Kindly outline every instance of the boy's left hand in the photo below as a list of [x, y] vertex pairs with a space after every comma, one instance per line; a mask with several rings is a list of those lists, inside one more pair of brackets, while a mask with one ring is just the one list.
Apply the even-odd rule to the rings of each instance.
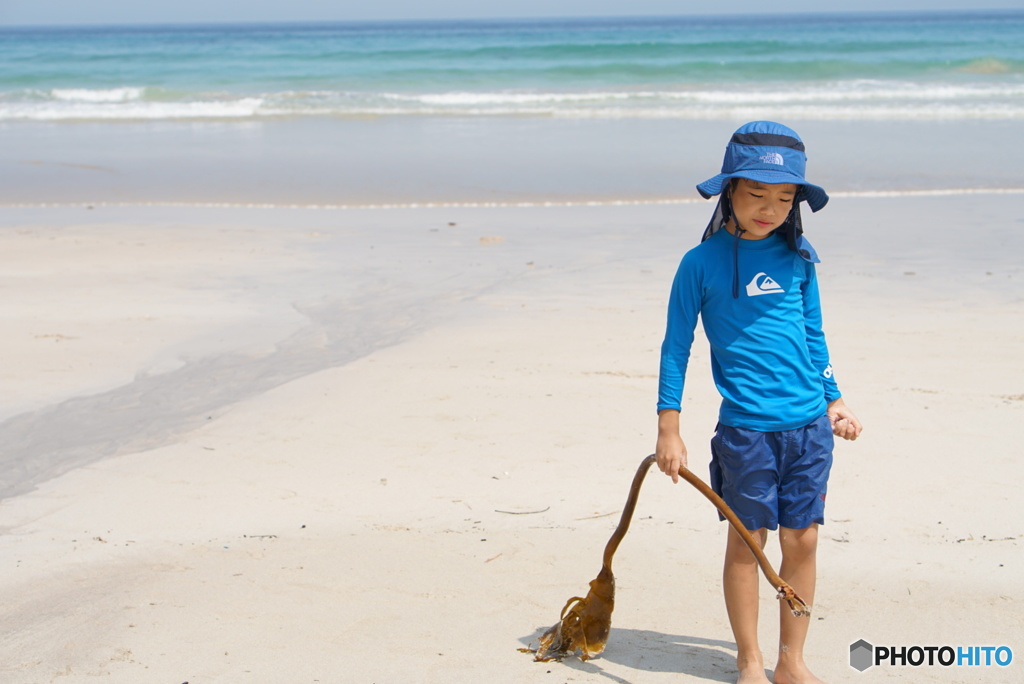
[[862, 430], [862, 426], [856, 416], [845, 404], [841, 397], [828, 404], [827, 413], [835, 436], [848, 440], [856, 440]]

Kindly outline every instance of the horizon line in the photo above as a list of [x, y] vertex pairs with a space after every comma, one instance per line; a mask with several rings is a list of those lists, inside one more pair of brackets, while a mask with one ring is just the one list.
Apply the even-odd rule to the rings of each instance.
[[164, 20], [111, 22], [105, 20], [58, 24], [37, 22], [7, 24], [0, 21], [0, 31], [12, 29], [41, 29], [120, 28], [185, 28], [227, 26], [289, 26], [348, 25], [476, 23], [551, 22], [564, 21], [605, 21], [651, 19], [711, 19], [734, 18], [741, 15], [752, 17], [832, 17], [840, 16], [874, 17], [897, 17], [988, 15], [1024, 14], [1024, 8], [1003, 8], [954, 9], [829, 10], [774, 12], [755, 12], [737, 11], [712, 14], [692, 12], [672, 14], [656, 13], [634, 14], [524, 16], [480, 17], [341, 19], [319, 19], [187, 20]]

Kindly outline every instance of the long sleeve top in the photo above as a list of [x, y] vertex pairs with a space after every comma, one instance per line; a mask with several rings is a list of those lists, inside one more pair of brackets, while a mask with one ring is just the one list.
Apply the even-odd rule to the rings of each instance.
[[661, 351], [658, 409], [681, 409], [685, 375], [698, 315], [711, 346], [712, 377], [722, 398], [719, 419], [723, 424], [761, 431], [789, 430], [805, 425], [826, 412], [827, 403], [840, 397], [822, 328], [822, 319], [815, 265], [789, 248], [785, 239], [774, 235], [761, 240], [743, 240], [721, 229], [684, 255], [670, 293], [666, 334]]

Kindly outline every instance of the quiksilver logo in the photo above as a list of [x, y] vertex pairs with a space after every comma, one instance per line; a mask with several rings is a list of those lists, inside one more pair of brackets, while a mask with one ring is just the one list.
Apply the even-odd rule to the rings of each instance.
[[784, 166], [784, 158], [780, 153], [776, 152], [771, 152], [759, 157], [762, 163]]
[[783, 288], [773, 279], [764, 272], [759, 272], [746, 286], [747, 295], [751, 297], [762, 295], [780, 293], [784, 292]]

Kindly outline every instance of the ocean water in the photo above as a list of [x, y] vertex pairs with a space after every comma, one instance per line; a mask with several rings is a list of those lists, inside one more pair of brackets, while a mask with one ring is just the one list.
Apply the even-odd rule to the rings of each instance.
[[609, 19], [89, 28], [0, 28], [0, 205], [151, 203], [329, 206], [697, 200], [692, 186], [716, 172], [727, 137], [743, 121], [771, 118], [796, 127], [808, 145], [810, 174], [832, 192], [1021, 190], [1018, 140], [1024, 112], [1024, 10], [974, 13]]
[[800, 15], [745, 17], [689, 17], [381, 23], [177, 26], [98, 28], [0, 28], [0, 122], [250, 121], [282, 118], [414, 116], [669, 119], [893, 120], [1024, 119], [1024, 10], [995, 12]]

